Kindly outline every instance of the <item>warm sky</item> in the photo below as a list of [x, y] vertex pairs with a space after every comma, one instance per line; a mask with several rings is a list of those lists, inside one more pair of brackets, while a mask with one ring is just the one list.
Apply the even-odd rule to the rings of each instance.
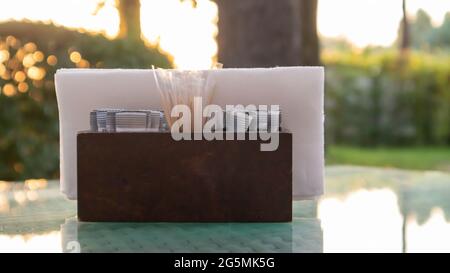
[[[339, 36], [345, 37], [358, 46], [375, 45], [381, 45], [386, 46], [392, 44], [396, 38], [399, 22], [402, 16], [402, 0], [319, 0], [318, 23], [319, 30], [322, 35], [334, 37]], [[446, 12], [450, 12], [450, 0], [407, 0], [407, 12], [413, 16], [420, 9], [424, 9], [432, 18], [434, 24], [438, 25], [442, 23]]]
[[[179, 0], [141, 0], [142, 28], [145, 37], [151, 41], [155, 41], [159, 37], [161, 48], [173, 55], [178, 66], [184, 68], [204, 68], [211, 65], [211, 56], [215, 55], [217, 48], [214, 37], [217, 32], [215, 24], [217, 9], [214, 3], [207, 0], [198, 0], [197, 9], [193, 9], [188, 3], [180, 4]], [[396, 39], [398, 25], [402, 14], [400, 0], [319, 0], [318, 25], [320, 33], [325, 36], [337, 37], [341, 36], [346, 38], [358, 46], [375, 45], [389, 45]], [[114, 0], [106, 0], [106, 6], [96, 15], [92, 14], [96, 7], [96, 0], [0, 0], [0, 20], [20, 19], [39, 20], [75, 28], [83, 28], [93, 31], [103, 32], [112, 38], [118, 31], [118, 16], [117, 11], [114, 7]], [[428, 12], [437, 26], [441, 23], [445, 13], [450, 11], [450, 0], [407, 0], [408, 12], [413, 15], [420, 7]]]

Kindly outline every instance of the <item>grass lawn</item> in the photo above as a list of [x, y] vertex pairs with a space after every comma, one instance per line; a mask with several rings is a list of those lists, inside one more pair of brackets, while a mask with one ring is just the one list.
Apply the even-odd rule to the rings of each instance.
[[329, 165], [345, 164], [371, 166], [392, 167], [405, 169], [428, 170], [433, 170], [450, 171], [450, 147], [416, 147], [394, 148], [366, 148], [346, 146], [335, 146], [331, 145], [327, 147], [326, 158], [326, 164]]

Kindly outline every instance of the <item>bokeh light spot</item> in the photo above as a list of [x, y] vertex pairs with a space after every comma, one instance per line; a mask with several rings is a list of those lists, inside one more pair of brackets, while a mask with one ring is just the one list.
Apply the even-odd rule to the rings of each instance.
[[23, 172], [24, 168], [23, 164], [18, 162], [16, 162], [13, 166], [14, 170], [18, 173], [19, 173]]
[[18, 88], [19, 92], [23, 93], [27, 92], [29, 88], [28, 84], [24, 82], [20, 82], [18, 85]]
[[45, 69], [34, 66], [33, 66], [29, 68], [27, 72], [28, 77], [34, 80], [42, 80], [45, 76], [46, 74]]
[[82, 59], [81, 54], [79, 52], [75, 51], [71, 53], [70, 56], [70, 60], [74, 63], [79, 63]]
[[15, 81], [20, 82], [22, 82], [26, 80], [26, 74], [22, 71], [17, 71], [14, 76]]
[[47, 181], [48, 180], [40, 178], [42, 179], [29, 179], [25, 180], [25, 184], [28, 189], [33, 190], [43, 189], [47, 187]]
[[10, 56], [9, 51], [8, 51], [4, 49], [5, 50], [0, 50], [0, 63], [2, 63], [8, 60]]
[[27, 199], [26, 195], [24, 191], [18, 191], [14, 192], [14, 197], [15, 201], [19, 204], [24, 204], [27, 200]]
[[12, 46], [10, 47], [16, 48], [20, 45], [19, 41], [13, 36], [11, 36], [11, 35], [7, 37], [6, 40], [7, 45]]
[[47, 62], [48, 64], [52, 66], [55, 66], [57, 64], [58, 60], [56, 56], [54, 55], [50, 55], [49, 57], [48, 55]]
[[37, 51], [33, 53], [33, 59], [37, 62], [41, 62], [43, 61], [45, 56], [44, 56], [43, 52], [39, 51]]
[[36, 63], [35, 59], [33, 58], [33, 54], [27, 54], [23, 59], [22, 64], [23, 62], [23, 66], [27, 67], [31, 67], [32, 66]]
[[83, 59], [81, 61], [77, 63], [77, 67], [80, 68], [89, 68], [90, 66], [90, 64], [87, 60]]
[[28, 52], [33, 53], [35, 50], [36, 52], [37, 47], [35, 43], [31, 42], [28, 43], [24, 45], [24, 49]]
[[13, 84], [9, 83], [7, 85], [6, 83], [3, 87], [2, 93], [6, 96], [10, 97], [15, 95], [16, 93], [16, 88]]

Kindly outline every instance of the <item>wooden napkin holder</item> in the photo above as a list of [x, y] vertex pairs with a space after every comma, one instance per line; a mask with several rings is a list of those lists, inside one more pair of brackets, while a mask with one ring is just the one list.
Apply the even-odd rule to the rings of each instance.
[[279, 133], [279, 148], [274, 151], [260, 151], [261, 140], [235, 140], [187, 140], [175, 141], [168, 132], [126, 132], [114, 133], [92, 132], [80, 132], [77, 137], [78, 175], [78, 217], [81, 221], [96, 222], [286, 222], [292, 220], [292, 133], [284, 132]]

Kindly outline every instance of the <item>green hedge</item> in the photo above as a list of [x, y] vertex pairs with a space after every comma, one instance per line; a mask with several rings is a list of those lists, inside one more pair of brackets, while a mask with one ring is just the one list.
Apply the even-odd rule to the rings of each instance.
[[326, 67], [326, 138], [329, 143], [372, 146], [377, 145], [450, 145], [450, 56], [444, 52], [436, 55], [428, 55], [423, 53], [411, 52], [401, 56], [396, 51], [356, 52], [334, 52], [330, 51], [323, 53], [322, 59]]

